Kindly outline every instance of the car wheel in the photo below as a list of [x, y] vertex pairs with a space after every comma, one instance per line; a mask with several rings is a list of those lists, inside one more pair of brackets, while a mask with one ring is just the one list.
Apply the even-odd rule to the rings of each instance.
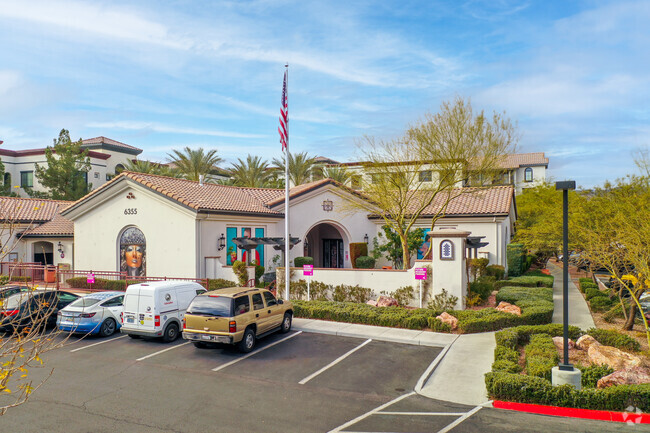
[[280, 329], [281, 333], [287, 333], [290, 331], [292, 322], [292, 317], [291, 313], [285, 313], [283, 319]]
[[113, 334], [116, 330], [116, 321], [111, 318], [107, 318], [101, 325], [99, 333], [101, 337], [107, 337]]
[[138, 335], [132, 334], [128, 334], [129, 337], [133, 339], [140, 339], [140, 336]]
[[206, 343], [202, 342], [193, 342], [194, 346], [198, 348], [203, 349], [207, 348], [209, 346]]
[[243, 337], [238, 346], [240, 351], [246, 353], [250, 352], [254, 349], [256, 341], [254, 329], [249, 327], [246, 330]]
[[178, 338], [179, 334], [179, 328], [177, 324], [175, 323], [170, 323], [165, 329], [164, 333], [163, 334], [163, 340], [166, 342], [170, 342], [174, 341]]

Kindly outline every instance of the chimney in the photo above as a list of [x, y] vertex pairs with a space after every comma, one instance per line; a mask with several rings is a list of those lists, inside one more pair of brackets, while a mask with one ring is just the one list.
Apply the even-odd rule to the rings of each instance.
[[200, 174], [202, 175], [199, 175], [199, 185], [202, 186], [203, 186], [204, 182], [204, 175]]

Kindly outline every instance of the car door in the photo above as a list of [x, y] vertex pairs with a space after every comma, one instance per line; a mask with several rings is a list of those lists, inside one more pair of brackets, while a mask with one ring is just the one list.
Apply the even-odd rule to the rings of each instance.
[[269, 319], [265, 304], [264, 303], [262, 294], [260, 292], [256, 292], [251, 294], [251, 298], [253, 306], [253, 312], [255, 315], [255, 320], [257, 324], [257, 335], [261, 334], [265, 332], [269, 329], [269, 325], [268, 321]]
[[283, 308], [278, 304], [277, 300], [273, 295], [273, 294], [267, 291], [262, 291], [266, 305], [266, 311], [268, 315], [268, 330], [272, 329], [276, 327], [280, 326], [283, 318]]
[[119, 295], [103, 302], [100, 306], [103, 307], [103, 321], [107, 318], [112, 318], [116, 321], [118, 330], [121, 325], [121, 315], [124, 309], [123, 304], [124, 295]]

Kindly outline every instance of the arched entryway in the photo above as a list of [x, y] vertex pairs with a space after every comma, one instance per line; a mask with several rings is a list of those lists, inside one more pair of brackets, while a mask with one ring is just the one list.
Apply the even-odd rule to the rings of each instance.
[[33, 262], [37, 262], [43, 265], [52, 265], [54, 258], [53, 256], [54, 246], [52, 242], [40, 241], [33, 244]]
[[346, 254], [349, 243], [346, 233], [334, 223], [323, 222], [313, 226], [308, 232], [305, 239], [304, 254], [314, 258], [314, 267], [329, 268], [345, 268], [347, 260]]

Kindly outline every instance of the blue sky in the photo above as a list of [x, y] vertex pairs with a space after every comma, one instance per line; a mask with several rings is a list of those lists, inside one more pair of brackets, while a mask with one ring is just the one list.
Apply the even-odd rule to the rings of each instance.
[[470, 98], [475, 108], [503, 112], [518, 123], [521, 135], [519, 152], [545, 152], [550, 159], [550, 175], [557, 179], [573, 178], [586, 188], [634, 172], [633, 151], [650, 144], [650, 53], [650, 2], [644, 1], [408, 1], [293, 1], [289, 0], [185, 1], [0, 1], [0, 139], [9, 150], [48, 146], [63, 127], [75, 138], [105, 136], [145, 149], [141, 158], [164, 161], [169, 150], [186, 146], [216, 148], [227, 163], [251, 153], [270, 159], [281, 156], [277, 130], [284, 63], [290, 63], [289, 104], [291, 149], [344, 161], [358, 158], [356, 145], [364, 135], [386, 138], [397, 136], [428, 112], [436, 112], [441, 102], [459, 96]]

